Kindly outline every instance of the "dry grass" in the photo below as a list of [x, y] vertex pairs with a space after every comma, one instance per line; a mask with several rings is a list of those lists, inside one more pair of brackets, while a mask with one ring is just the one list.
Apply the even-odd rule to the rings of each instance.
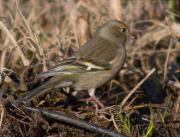
[[[96, 134], [91, 133], [65, 125], [58, 125], [45, 120], [40, 115], [26, 116], [25, 113], [22, 120], [15, 116], [13, 117], [7, 114], [2, 104], [11, 97], [15, 98], [18, 97], [26, 91], [38, 85], [36, 74], [45, 71], [63, 59], [68, 57], [88, 40], [99, 25], [110, 19], [116, 19], [125, 21], [129, 26], [131, 30], [139, 37], [136, 39], [130, 40], [126, 46], [127, 50], [127, 62], [117, 78], [97, 90], [97, 95], [105, 105], [105, 110], [94, 110], [93, 105], [85, 103], [70, 104], [66, 110], [63, 107], [66, 101], [66, 96], [58, 92], [48, 95], [43, 99], [36, 103], [36, 106], [43, 107], [64, 112], [71, 116], [87, 119], [102, 126], [111, 128], [129, 136], [151, 136], [174, 137], [180, 134], [180, 66], [180, 13], [180, 2], [175, 0], [163, 1], [165, 0], [110, 0], [106, 1], [102, 0], [55, 0], [51, 1], [45, 0], [34, 1], [36, 0], [27, 1], [23, 0], [17, 1], [16, 0], [6, 1], [0, 0], [0, 57], [1, 85], [0, 89], [1, 99], [0, 134], [3, 136], [82, 136], [95, 136]], [[159, 102], [151, 96], [157, 94], [154, 92], [161, 92], [164, 98], [163, 102]], [[78, 96], [85, 96], [80, 92]], [[12, 76], [18, 76], [18, 80]]]

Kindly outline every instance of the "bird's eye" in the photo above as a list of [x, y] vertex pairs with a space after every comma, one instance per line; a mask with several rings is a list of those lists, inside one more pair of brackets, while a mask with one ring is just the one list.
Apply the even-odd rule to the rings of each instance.
[[125, 32], [126, 30], [126, 28], [120, 28], [120, 32]]

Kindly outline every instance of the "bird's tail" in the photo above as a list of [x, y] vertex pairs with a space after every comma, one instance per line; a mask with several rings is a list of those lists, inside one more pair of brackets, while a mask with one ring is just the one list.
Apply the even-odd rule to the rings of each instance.
[[24, 103], [24, 104], [28, 103], [34, 99], [46, 93], [51, 92], [55, 89], [62, 87], [66, 87], [71, 85], [73, 83], [71, 82], [64, 82], [63, 79], [57, 79], [51, 78], [51, 79], [47, 81], [42, 85], [30, 91], [21, 97], [16, 100], [15, 102], [18, 103]]
[[43, 84], [43, 85], [40, 86], [26, 93], [24, 93], [26, 94], [16, 100], [15, 102], [19, 103], [23, 103], [24, 104], [28, 103], [34, 99], [35, 98], [44, 94], [44, 93], [48, 93], [46, 92], [50, 91], [54, 89], [52, 87], [48, 87], [48, 86]]

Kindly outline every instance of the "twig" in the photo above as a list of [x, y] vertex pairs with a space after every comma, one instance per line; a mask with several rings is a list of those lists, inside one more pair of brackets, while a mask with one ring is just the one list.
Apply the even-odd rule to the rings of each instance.
[[145, 107], [158, 108], [165, 109], [165, 107], [158, 104], [139, 104], [141, 105], [132, 106], [128, 108], [125, 109], [125, 111], [128, 111], [134, 109], [145, 108]]
[[172, 86], [176, 87], [176, 88], [180, 89], [180, 83], [179, 82], [175, 82], [170, 80], [167, 82], [167, 86], [171, 87]]
[[171, 38], [169, 45], [167, 54], [164, 66], [164, 82], [166, 79], [167, 73], [167, 69], [170, 55], [170, 50], [172, 49], [173, 43]]
[[125, 97], [120, 105], [120, 109], [124, 106], [127, 101], [131, 96], [143, 83], [154, 73], [156, 69], [154, 67], [147, 75], [144, 79], [143, 79], [131, 90], [129, 94]]
[[2, 129], [1, 126], [2, 128], [2, 124], [4, 116], [4, 109], [1, 104], [1, 110], [0, 123], [0, 129]]
[[92, 132], [95, 132], [100, 134], [107, 135], [111, 137], [126, 137], [120, 134], [103, 128], [93, 124], [87, 122], [80, 119], [76, 119], [63, 114], [58, 113], [54, 112], [51, 112], [47, 110], [44, 110], [32, 107], [24, 106], [24, 108], [32, 112], [37, 112], [42, 113], [45, 117], [56, 120], [57, 121], [71, 125], [77, 127], [82, 128], [88, 130]]
[[39, 54], [43, 57], [42, 62], [43, 60], [43, 70], [46, 70], [47, 68], [45, 62], [45, 58], [44, 53], [42, 48], [39, 44], [38, 38], [36, 36], [33, 32], [30, 26], [28, 21], [24, 16], [21, 11], [19, 7], [19, 3], [18, 2], [20, 1], [16, 0], [16, 6], [18, 10], [18, 12], [20, 15], [21, 16], [26, 28], [27, 28], [29, 34], [32, 39], [32, 40], [38, 48]]
[[[136, 55], [142, 56], [143, 55], [152, 55], [152, 53], [154, 53], [163, 54], [168, 52], [168, 49], [160, 49], [162, 50], [150, 51], [140, 51], [129, 53], [128, 56], [131, 56], [129, 57]], [[172, 53], [176, 53], [178, 50], [178, 48], [172, 48], [174, 49], [170, 49], [171, 54]]]
[[30, 64], [29, 60], [25, 57], [23, 53], [19, 47], [15, 39], [7, 28], [1, 20], [0, 23], [0, 28], [2, 28], [2, 29], [7, 35], [10, 39], [13, 44], [12, 44], [16, 49], [17, 47], [17, 52], [18, 50], [19, 55], [21, 58], [24, 65], [24, 66], [28, 66]]
[[111, 119], [113, 123], [113, 124], [117, 131], [119, 130], [118, 126], [117, 125], [114, 118], [114, 115], [111, 115]]
[[180, 93], [178, 93], [178, 97], [176, 103], [175, 111], [177, 114], [177, 116], [180, 111]]

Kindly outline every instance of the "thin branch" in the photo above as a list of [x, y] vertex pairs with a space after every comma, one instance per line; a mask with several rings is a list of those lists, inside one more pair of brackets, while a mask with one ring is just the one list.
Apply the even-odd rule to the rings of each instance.
[[125, 104], [127, 101], [138, 88], [151, 76], [156, 70], [154, 67], [147, 75], [147, 76], [138, 83], [130, 92], [123, 100], [121, 104], [120, 103], [120, 108], [122, 108]]
[[28, 66], [30, 64], [29, 60], [25, 57], [23, 53], [19, 47], [15, 39], [7, 28], [1, 20], [0, 23], [0, 27], [7, 35], [10, 39], [13, 44], [12, 44], [17, 50], [19, 54], [19, 55], [21, 58], [24, 65], [24, 66]]
[[5, 112], [3, 107], [2, 106], [1, 104], [1, 110], [0, 123], [0, 129], [2, 129], [2, 124], [4, 116], [4, 114]]
[[170, 52], [173, 46], [173, 40], [171, 38], [169, 45], [166, 58], [164, 66], [164, 78], [163, 76], [165, 82], [167, 75], [167, 69], [170, 56]]
[[86, 121], [79, 119], [73, 118], [63, 114], [46, 110], [40, 109], [37, 108], [24, 106], [25, 108], [26, 109], [32, 112], [37, 112], [42, 113], [45, 117], [56, 120], [57, 121], [64, 123], [80, 128], [88, 130], [92, 132], [93, 132], [105, 135], [112, 137], [126, 137], [120, 134], [98, 126], [91, 123], [89, 123]]

